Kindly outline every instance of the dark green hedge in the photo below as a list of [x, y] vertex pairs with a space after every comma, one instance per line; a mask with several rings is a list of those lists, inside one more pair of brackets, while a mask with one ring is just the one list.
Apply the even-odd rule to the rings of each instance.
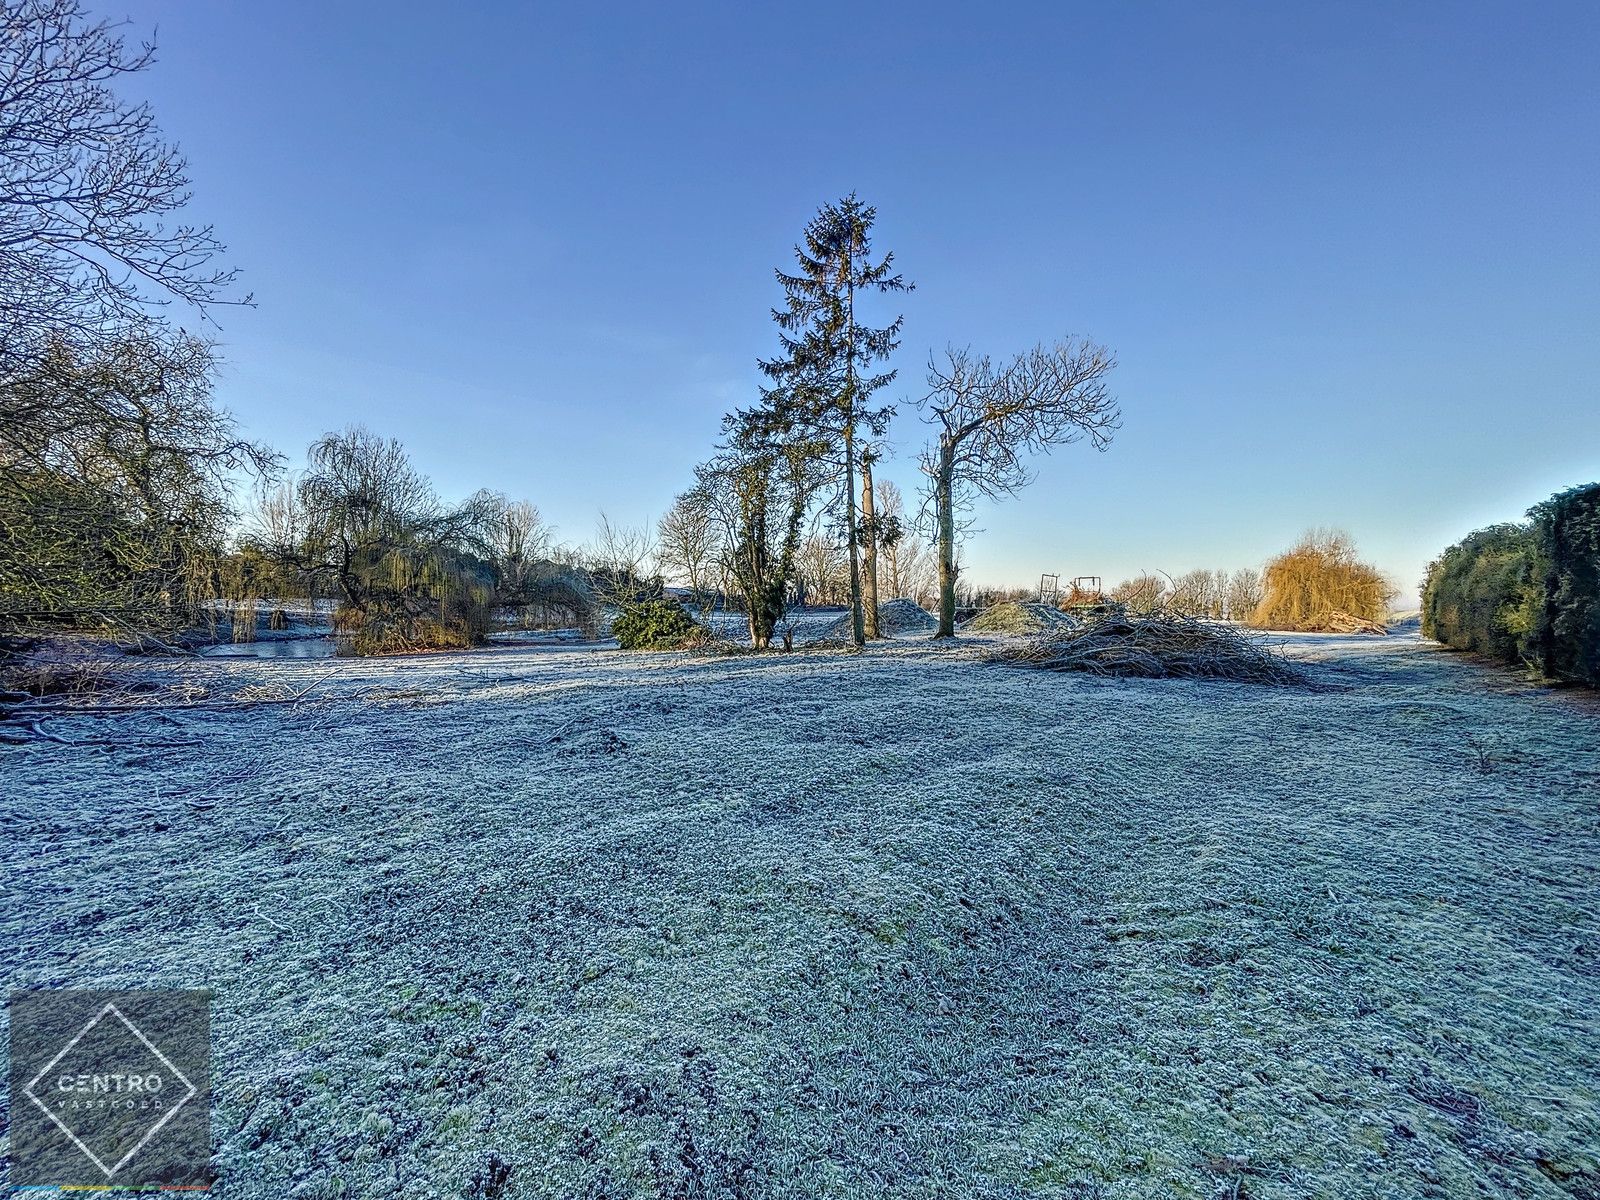
[[1526, 523], [1500, 525], [1477, 531], [1448, 549], [1430, 565], [1423, 592], [1423, 633], [1452, 647], [1485, 654], [1509, 663], [1526, 665], [1550, 679], [1600, 686], [1600, 483], [1565, 491], [1531, 510]]
[[1430, 566], [1422, 597], [1423, 633], [1454, 648], [1481, 653], [1512, 663], [1531, 661], [1535, 653], [1530, 636], [1535, 625], [1542, 575], [1535, 532], [1530, 525], [1504, 524], [1477, 531], [1450, 548]]
[[1600, 483], [1566, 490], [1531, 511], [1546, 569], [1537, 639], [1539, 658], [1543, 671], [1552, 678], [1600, 687]]

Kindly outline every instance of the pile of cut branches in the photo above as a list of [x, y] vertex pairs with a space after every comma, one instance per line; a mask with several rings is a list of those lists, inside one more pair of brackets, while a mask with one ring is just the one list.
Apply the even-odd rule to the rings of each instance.
[[1299, 627], [1299, 631], [1386, 636], [1388, 629], [1381, 623], [1337, 609], [1329, 609], [1315, 614]]
[[989, 660], [1056, 671], [1080, 671], [1103, 676], [1210, 678], [1275, 685], [1298, 685], [1308, 682], [1300, 668], [1236, 627], [1166, 613], [1140, 614], [1113, 611], [1081, 626], [1048, 632], [1038, 637], [1002, 645], [992, 653]]

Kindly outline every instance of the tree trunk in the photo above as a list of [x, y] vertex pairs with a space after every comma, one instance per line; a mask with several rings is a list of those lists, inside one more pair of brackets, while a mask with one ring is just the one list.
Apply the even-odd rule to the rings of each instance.
[[847, 533], [850, 582], [852, 642], [857, 647], [863, 646], [865, 639], [863, 616], [861, 577], [858, 546], [855, 493], [854, 434], [853, 419], [847, 416], [843, 431], [846, 474], [845, 486]]
[[938, 627], [935, 638], [955, 637], [955, 589], [957, 574], [955, 559], [955, 527], [953, 497], [954, 447], [941, 443], [936, 479], [936, 499], [938, 530], [938, 562], [939, 604]]
[[865, 540], [863, 547], [863, 571], [864, 579], [863, 616], [864, 636], [869, 639], [876, 639], [881, 636], [878, 617], [879, 592], [878, 581], [878, 563], [872, 468], [873, 455], [870, 446], [862, 454], [861, 523]]
[[853, 261], [854, 242], [847, 240], [845, 246], [845, 268], [843, 274], [847, 302], [846, 343], [846, 385], [843, 428], [846, 474], [845, 489], [847, 513], [847, 540], [850, 570], [852, 625], [852, 642], [858, 648], [864, 646], [865, 636], [854, 487], [855, 449], [854, 403], [856, 398], [856, 328], [854, 312], [855, 286], [855, 271]]

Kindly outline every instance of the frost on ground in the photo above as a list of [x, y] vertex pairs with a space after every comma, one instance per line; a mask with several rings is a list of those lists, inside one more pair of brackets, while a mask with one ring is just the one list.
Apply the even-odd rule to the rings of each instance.
[[863, 653], [703, 658], [525, 647], [387, 661], [212, 661], [146, 669], [201, 680], [214, 696], [255, 686], [290, 694], [328, 675], [302, 703], [49, 721], [54, 741], [2, 748], [0, 952], [7, 986], [213, 987], [217, 1158], [230, 1197], [690, 1197], [1597, 1196], [1600, 1136], [1600, 711], [1584, 697], [1541, 691], [1407, 639], [1287, 638], [1324, 687], [1311, 690], [1172, 680], [1115, 681], [983, 665], [976, 652], [907, 639]]

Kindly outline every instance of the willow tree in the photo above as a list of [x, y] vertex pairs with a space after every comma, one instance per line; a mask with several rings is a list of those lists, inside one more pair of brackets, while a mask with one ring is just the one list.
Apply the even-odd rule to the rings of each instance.
[[307, 451], [307, 467], [292, 491], [283, 494], [254, 547], [264, 556], [307, 581], [317, 593], [337, 588], [336, 627], [357, 655], [473, 645], [486, 638], [495, 586], [492, 542], [506, 513], [498, 497], [482, 491], [457, 506], [444, 503], [398, 441], [379, 437], [360, 426], [320, 437]]
[[991, 498], [1014, 494], [1031, 481], [1026, 456], [1085, 439], [1102, 451], [1120, 424], [1120, 412], [1105, 383], [1116, 362], [1108, 349], [1086, 339], [1069, 338], [1048, 347], [1041, 344], [1000, 366], [967, 350], [947, 350], [944, 363], [930, 358], [928, 377], [930, 391], [920, 403], [936, 428], [937, 441], [924, 452], [922, 466], [931, 481], [937, 527], [940, 608], [937, 637], [954, 637], [956, 566], [956, 508], [975, 493]]
[[878, 369], [898, 346], [903, 316], [881, 327], [862, 323], [857, 302], [873, 294], [910, 291], [913, 286], [893, 271], [893, 253], [874, 260], [870, 237], [877, 210], [851, 194], [835, 204], [826, 204], [806, 226], [802, 244], [795, 246], [796, 273], [775, 272], [787, 298], [784, 307], [774, 310], [784, 354], [759, 365], [769, 378], [806, 404], [805, 419], [835, 452], [843, 474], [843, 496], [852, 614], [852, 641], [861, 646], [868, 632], [868, 611], [872, 632], [876, 633], [875, 556], [869, 559], [869, 608], [863, 609], [862, 550], [863, 531], [857, 519], [856, 479], [859, 466], [865, 497], [871, 492], [872, 438], [882, 438], [894, 411], [891, 406], [871, 407], [871, 396], [894, 380], [896, 371]]

